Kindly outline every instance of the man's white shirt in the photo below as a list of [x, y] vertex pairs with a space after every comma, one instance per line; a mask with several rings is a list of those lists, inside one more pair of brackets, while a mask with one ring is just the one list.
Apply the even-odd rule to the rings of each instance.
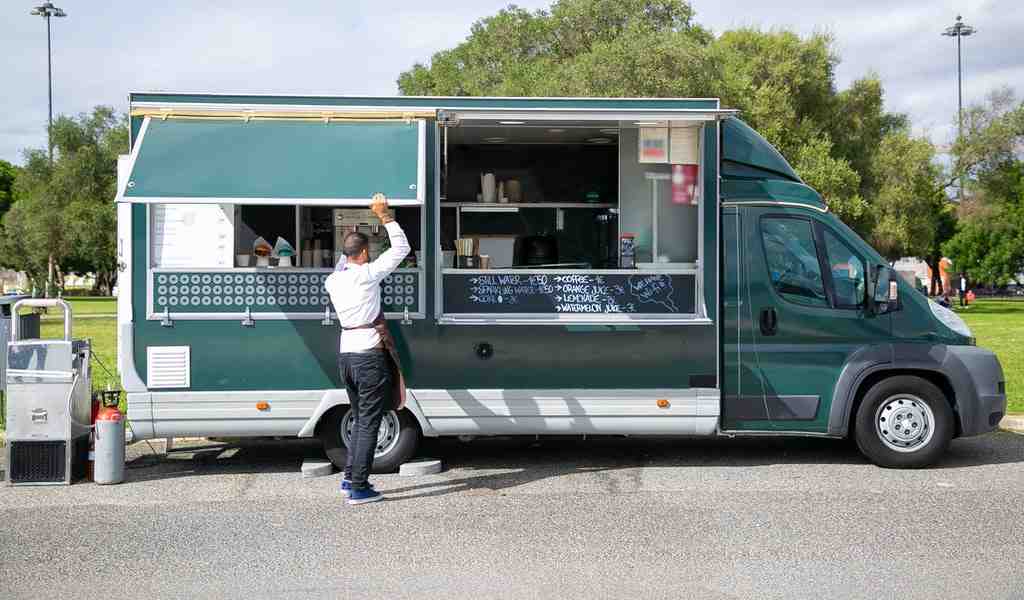
[[[393, 221], [384, 225], [390, 240], [390, 248], [373, 261], [362, 265], [349, 264], [343, 255], [333, 272], [326, 280], [325, 285], [341, 327], [358, 327], [372, 323], [381, 311], [381, 282], [396, 269], [409, 253], [410, 247], [405, 234], [397, 222]], [[346, 330], [341, 331], [339, 351], [343, 353], [364, 351], [378, 346], [382, 340], [374, 328]]]

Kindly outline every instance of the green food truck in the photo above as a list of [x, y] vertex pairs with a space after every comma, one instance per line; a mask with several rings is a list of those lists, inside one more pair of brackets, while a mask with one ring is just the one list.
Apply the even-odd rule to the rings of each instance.
[[869, 460], [888, 467], [922, 467], [940, 458], [952, 438], [993, 431], [1006, 410], [1005, 382], [995, 354], [979, 347], [961, 319], [908, 286], [878, 253], [841, 222], [773, 147], [715, 99], [349, 97], [131, 93], [131, 150], [118, 164], [118, 361], [136, 439], [182, 436], [318, 436], [331, 460], [340, 465], [350, 430], [349, 400], [337, 370], [339, 329], [323, 286], [339, 255], [339, 240], [352, 229], [368, 233], [372, 255], [387, 246], [387, 235], [365, 210], [374, 192], [385, 193], [415, 252], [382, 285], [383, 308], [401, 354], [408, 391], [407, 408], [384, 416], [374, 468], [389, 471], [410, 458], [424, 436], [552, 435], [805, 436], [854, 439]]

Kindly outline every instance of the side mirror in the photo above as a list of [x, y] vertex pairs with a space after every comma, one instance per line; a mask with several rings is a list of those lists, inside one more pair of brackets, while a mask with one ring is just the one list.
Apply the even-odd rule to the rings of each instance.
[[883, 314], [890, 311], [898, 305], [898, 282], [895, 278], [896, 274], [890, 267], [883, 265], [876, 265], [875, 270], [874, 285], [871, 298], [871, 306], [875, 314]]

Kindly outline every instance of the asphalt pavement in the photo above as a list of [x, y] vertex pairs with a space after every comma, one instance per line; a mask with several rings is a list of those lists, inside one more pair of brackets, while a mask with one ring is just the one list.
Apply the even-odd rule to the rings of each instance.
[[1024, 511], [1024, 435], [1003, 432], [954, 441], [947, 458], [936, 468], [914, 471], [884, 470], [868, 464], [846, 442], [812, 439], [679, 440], [607, 439], [506, 439], [432, 442], [425, 451], [446, 461], [447, 472], [413, 479], [392, 474], [374, 478], [389, 500], [359, 507], [346, 506], [337, 491], [340, 475], [303, 480], [298, 471], [303, 458], [321, 456], [317, 445], [303, 442], [252, 442], [241, 447], [151, 456], [146, 444], [135, 444], [125, 485], [36, 488], [0, 488], [0, 598], [583, 598], [1024, 598]]

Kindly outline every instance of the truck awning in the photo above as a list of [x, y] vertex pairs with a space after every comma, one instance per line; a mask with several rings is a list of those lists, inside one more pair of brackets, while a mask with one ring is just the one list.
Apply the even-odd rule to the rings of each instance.
[[373, 194], [382, 191], [393, 205], [422, 205], [426, 190], [426, 125], [422, 119], [361, 120], [301, 119], [275, 117], [239, 118], [235, 117], [171, 116], [166, 118], [146, 116], [129, 159], [128, 171], [119, 190], [117, 201], [137, 203], [175, 203], [345, 205], [366, 205]]

